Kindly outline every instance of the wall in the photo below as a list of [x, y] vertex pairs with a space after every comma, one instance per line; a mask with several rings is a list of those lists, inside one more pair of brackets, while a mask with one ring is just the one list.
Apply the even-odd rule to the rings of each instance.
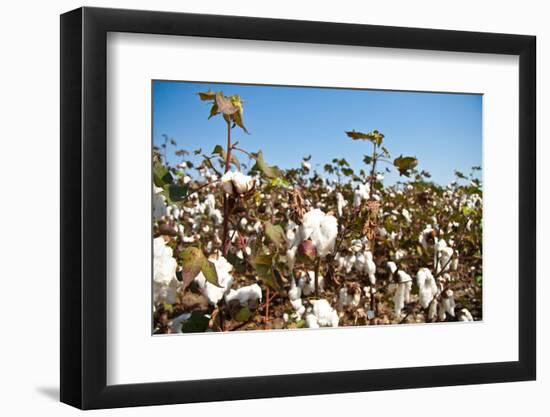
[[[81, 2], [64, 0], [55, 2], [10, 2], [3, 5], [1, 32], [2, 53], [0, 102], [2, 118], [1, 130], [3, 147], [0, 167], [5, 195], [1, 208], [1, 298], [0, 309], [3, 334], [0, 346], [0, 409], [3, 415], [29, 415], [34, 411], [59, 416], [74, 415], [78, 411], [58, 403], [58, 357], [59, 191], [58, 187], [59, 171], [58, 140], [59, 134], [59, 13], [81, 6]], [[541, 167], [541, 162], [550, 156], [548, 145], [540, 140], [548, 133], [549, 123], [541, 118], [550, 94], [548, 81], [541, 76], [548, 71], [550, 33], [543, 2], [531, 1], [463, 1], [450, 4], [439, 1], [357, 2], [342, 0], [336, 2], [294, 1], [261, 2], [252, 0], [194, 2], [168, 1], [89, 1], [88, 6], [100, 6], [289, 18], [389, 25], [534, 34], [538, 36], [538, 61], [539, 213], [550, 209], [549, 192], [542, 187], [549, 174], [548, 165]], [[335, 415], [346, 413], [425, 416], [443, 413], [447, 416], [477, 415], [485, 412], [501, 416], [521, 413], [539, 415], [550, 407], [542, 394], [548, 393], [550, 370], [543, 352], [548, 349], [550, 328], [546, 321], [550, 314], [541, 295], [550, 290], [543, 267], [539, 264], [539, 377], [537, 382], [293, 398], [175, 406], [171, 408], [144, 408], [97, 412], [98, 415], [156, 415], [161, 412], [236, 415], [259, 415], [302, 414]], [[550, 226], [547, 218], [539, 215], [539, 260], [549, 247]]]

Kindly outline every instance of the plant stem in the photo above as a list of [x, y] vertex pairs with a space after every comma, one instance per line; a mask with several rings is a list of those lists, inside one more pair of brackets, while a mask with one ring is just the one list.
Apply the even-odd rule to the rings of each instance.
[[[377, 148], [376, 144], [373, 144], [373, 154], [372, 159], [373, 159], [371, 172], [369, 182], [369, 200], [374, 200], [373, 196], [374, 184], [376, 172], [377, 154], [376, 152]], [[372, 284], [370, 291], [371, 295], [370, 300], [370, 307], [373, 312], [377, 311], [376, 310], [375, 291], [375, 284]], [[377, 230], [375, 230], [373, 235], [373, 239], [369, 242], [372, 255], [374, 263], [375, 256], [376, 244], [376, 234]]]
[[[228, 230], [229, 203], [227, 194], [224, 192], [223, 205], [223, 209], [224, 213], [223, 218], [223, 225], [222, 248], [222, 252], [224, 257], [226, 257], [229, 249]], [[228, 172], [230, 167], [231, 149], [231, 128], [230, 123], [231, 122], [227, 121], [227, 148], [225, 166], [225, 172]]]
[[232, 148], [231, 143], [231, 126], [229, 121], [227, 121], [227, 152], [225, 164], [225, 172], [228, 172], [230, 168], [231, 152]]
[[321, 260], [320, 257], [317, 257], [315, 265], [314, 274], [314, 281], [315, 293], [316, 297], [319, 297], [319, 278], [320, 260]]
[[265, 314], [265, 329], [267, 329], [268, 325], [269, 316], [269, 312], [270, 294], [270, 290], [269, 286], [267, 286], [266, 291], [266, 295]]

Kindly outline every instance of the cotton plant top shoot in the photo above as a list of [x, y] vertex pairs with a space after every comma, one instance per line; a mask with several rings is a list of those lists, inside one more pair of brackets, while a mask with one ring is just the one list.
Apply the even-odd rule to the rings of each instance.
[[[175, 153], [183, 161], [172, 168], [165, 155], [169, 146], [177, 147], [177, 142], [166, 135], [163, 145], [154, 152], [153, 218], [154, 226], [154, 303], [156, 332], [230, 331], [265, 328], [335, 327], [342, 325], [397, 323], [416, 321], [474, 320], [469, 302], [475, 298], [481, 285], [481, 182], [471, 175], [468, 187], [454, 183], [445, 188], [429, 182], [427, 172], [418, 170], [416, 157], [400, 155], [392, 161], [382, 133], [376, 130], [366, 133], [354, 130], [345, 132], [360, 148], [365, 148], [364, 167], [356, 173], [344, 158], [336, 158], [324, 165], [325, 177], [313, 167], [310, 156], [303, 157], [298, 168], [281, 169], [266, 162], [262, 150], [245, 150], [234, 137], [238, 133], [250, 135], [244, 124], [244, 102], [239, 95], [226, 96], [220, 91], [199, 92], [199, 100], [209, 105], [208, 119], [223, 118], [226, 132], [221, 132], [222, 141], [208, 154], [199, 149], [192, 152], [201, 162], [196, 166], [189, 160], [190, 150], [177, 149]], [[395, 169], [407, 182], [384, 188], [383, 173]], [[459, 266], [459, 252], [465, 263]], [[462, 173], [456, 179], [467, 179]]]

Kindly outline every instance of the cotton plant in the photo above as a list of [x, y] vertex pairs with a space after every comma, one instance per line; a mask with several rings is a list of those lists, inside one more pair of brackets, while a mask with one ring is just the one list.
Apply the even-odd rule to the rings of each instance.
[[[161, 332], [228, 331], [264, 328], [313, 328], [340, 325], [401, 323], [405, 312], [409, 322], [427, 321], [469, 321], [480, 318], [481, 258], [482, 204], [480, 183], [462, 179], [447, 187], [430, 182], [428, 175], [416, 168], [416, 158], [401, 156], [391, 160], [382, 132], [346, 132], [356, 143], [357, 153], [366, 148], [362, 166], [351, 166], [343, 157], [328, 161], [316, 160], [316, 155], [298, 158], [295, 164], [284, 169], [268, 164], [261, 150], [253, 152], [245, 150], [257, 141], [244, 126], [244, 99], [209, 90], [200, 97], [220, 126], [220, 144], [213, 149], [182, 151], [173, 166], [168, 163], [166, 149], [154, 150], [154, 176], [152, 213], [154, 238], [163, 244], [170, 256], [159, 255], [164, 249], [158, 248], [154, 260], [165, 259], [161, 265], [171, 265], [168, 274], [154, 275], [155, 329]], [[386, 171], [397, 170], [400, 178], [395, 184], [385, 184]]]

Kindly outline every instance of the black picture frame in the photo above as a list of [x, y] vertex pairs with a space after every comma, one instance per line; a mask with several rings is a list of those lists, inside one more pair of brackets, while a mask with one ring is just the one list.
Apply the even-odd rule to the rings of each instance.
[[[536, 376], [536, 211], [536, 38], [532, 36], [287, 20], [84, 7], [61, 15], [61, 344], [61, 401], [79, 408], [87, 409], [291, 396], [533, 380]], [[507, 362], [267, 376], [107, 386], [107, 365], [106, 259], [107, 219], [107, 180], [106, 41], [108, 32], [120, 32], [328, 44], [517, 55], [519, 59], [519, 295], [519, 361]]]

